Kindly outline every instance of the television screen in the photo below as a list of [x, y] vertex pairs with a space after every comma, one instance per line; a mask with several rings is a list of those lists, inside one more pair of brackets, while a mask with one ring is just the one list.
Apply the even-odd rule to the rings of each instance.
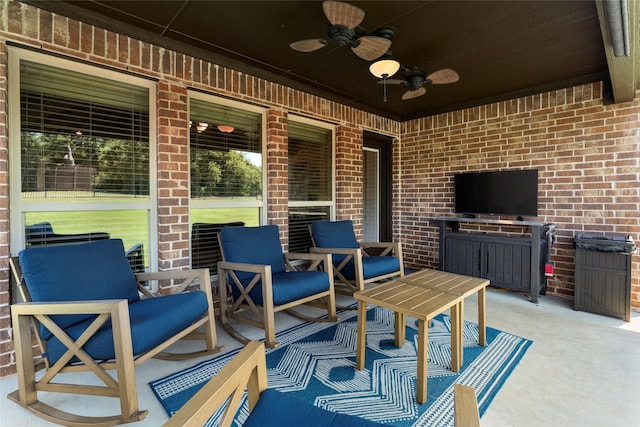
[[529, 216], [537, 216], [538, 194], [538, 170], [510, 170], [506, 171], [460, 173], [454, 176], [454, 198], [455, 212], [462, 214], [483, 214]]

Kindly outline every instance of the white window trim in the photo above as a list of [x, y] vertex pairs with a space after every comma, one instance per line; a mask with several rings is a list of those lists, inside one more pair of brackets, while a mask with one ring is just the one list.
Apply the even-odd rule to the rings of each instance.
[[10, 223], [11, 239], [10, 246], [13, 257], [25, 247], [24, 234], [24, 213], [29, 212], [57, 210], [56, 211], [104, 210], [105, 202], [89, 202], [85, 201], [58, 203], [31, 201], [22, 204], [21, 193], [21, 177], [21, 165], [20, 98], [20, 62], [24, 60], [79, 72], [111, 80], [119, 81], [146, 88], [149, 92], [149, 201], [138, 201], [109, 203], [109, 210], [129, 209], [134, 210], [147, 210], [149, 218], [148, 225], [150, 251], [149, 266], [152, 271], [157, 270], [158, 262], [156, 255], [157, 247], [157, 168], [155, 160], [157, 156], [156, 113], [156, 82], [151, 80], [71, 60], [19, 48], [7, 45], [8, 59], [8, 121], [9, 163], [9, 178], [14, 185], [10, 185]]

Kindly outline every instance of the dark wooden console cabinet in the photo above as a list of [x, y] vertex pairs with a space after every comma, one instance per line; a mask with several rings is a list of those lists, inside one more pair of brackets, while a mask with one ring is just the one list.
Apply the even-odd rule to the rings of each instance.
[[[548, 233], [552, 233], [556, 225], [527, 221], [514, 221], [468, 218], [440, 217], [435, 220], [439, 228], [439, 268], [444, 271], [489, 279], [492, 286], [528, 293], [532, 302], [537, 303], [540, 294], [544, 294], [546, 289], [545, 264], [547, 260], [548, 244]], [[523, 236], [489, 234], [480, 232], [460, 231], [460, 223], [523, 227]]]

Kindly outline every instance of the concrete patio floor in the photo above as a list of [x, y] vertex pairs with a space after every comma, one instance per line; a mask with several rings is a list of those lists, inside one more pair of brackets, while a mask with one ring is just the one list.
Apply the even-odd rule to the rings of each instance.
[[[640, 422], [640, 313], [632, 313], [631, 323], [604, 316], [572, 310], [572, 300], [543, 295], [538, 305], [529, 302], [525, 295], [493, 289], [487, 291], [487, 325], [532, 340], [533, 344], [523, 359], [501, 389], [481, 420], [482, 427], [551, 426], [608, 426], [627, 427], [638, 426]], [[140, 409], [148, 409], [149, 415], [142, 421], [130, 425], [141, 426], [160, 426], [169, 418], [149, 387], [149, 382], [194, 365], [207, 358], [178, 362], [151, 360], [136, 369]], [[37, 417], [7, 399], [6, 395], [17, 388], [17, 379], [14, 375], [0, 380], [0, 426], [9, 427], [27, 426], [34, 427], [55, 425]], [[111, 399], [64, 395], [48, 401], [68, 410], [94, 415], [117, 413], [117, 400]], [[469, 298], [465, 306], [465, 320], [477, 322], [477, 306], [475, 296]], [[299, 322], [295, 317], [279, 313], [276, 320], [277, 329], [282, 330]], [[219, 343], [225, 346], [224, 352], [241, 346], [218, 327]], [[262, 338], [261, 331], [250, 327], [240, 327], [251, 338]], [[339, 297], [339, 304], [353, 302], [351, 298]]]

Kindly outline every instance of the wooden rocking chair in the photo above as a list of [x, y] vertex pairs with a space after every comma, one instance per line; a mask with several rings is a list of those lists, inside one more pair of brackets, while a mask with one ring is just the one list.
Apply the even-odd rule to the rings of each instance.
[[[142, 420], [147, 414], [147, 410], [139, 410], [134, 367], [153, 357], [174, 360], [189, 358], [218, 352], [210, 281], [208, 269], [133, 274], [121, 240], [111, 239], [87, 243], [62, 246], [46, 246], [27, 249], [11, 260], [12, 271], [24, 302], [11, 306], [19, 390], [8, 395], [9, 399], [47, 420], [69, 426], [109, 426]], [[38, 395], [40, 391], [93, 395], [120, 399], [120, 413], [112, 416], [92, 417], [65, 412], [41, 401]], [[182, 338], [204, 339], [206, 348], [190, 353], [170, 354], [163, 351]], [[73, 384], [62, 373], [90, 371], [100, 379], [101, 385]], [[172, 295], [154, 295], [142, 284], [151, 280], [167, 281], [174, 285]], [[35, 357], [32, 339], [33, 330], [41, 354]], [[46, 371], [36, 380], [36, 373], [42, 369]], [[108, 370], [116, 370], [116, 379], [109, 374]]]
[[[285, 310], [290, 314], [307, 321], [337, 321], [332, 270], [330, 256], [321, 254], [283, 254], [277, 225], [256, 227], [223, 227], [219, 235], [223, 259], [218, 265], [219, 290], [221, 307], [220, 314], [221, 326], [234, 338], [244, 343], [250, 340], [230, 326], [228, 319], [231, 318], [265, 329], [266, 346], [274, 347], [278, 345], [275, 339], [275, 312]], [[292, 310], [293, 306], [314, 303], [320, 304], [327, 309], [327, 318], [321, 319], [306, 316]], [[292, 260], [302, 260], [309, 263], [304, 270], [301, 265], [293, 266]], [[230, 289], [233, 302], [230, 306], [226, 297]]]
[[357, 242], [352, 221], [345, 220], [343, 221], [313, 221], [309, 228], [314, 246], [309, 250], [313, 253], [331, 254], [336, 282], [336, 292], [350, 296], [355, 292], [365, 290], [365, 285], [404, 275], [404, 268], [401, 245], [397, 242]]

